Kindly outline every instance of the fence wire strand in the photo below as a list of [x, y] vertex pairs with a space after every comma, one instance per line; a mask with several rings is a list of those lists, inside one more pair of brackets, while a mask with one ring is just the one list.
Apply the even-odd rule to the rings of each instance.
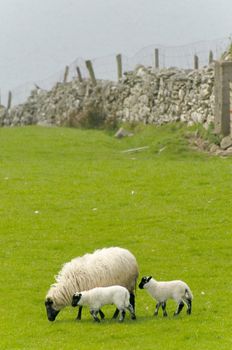
[[[193, 69], [194, 55], [198, 55], [200, 67], [208, 65], [209, 59], [209, 52], [212, 51], [214, 60], [218, 60], [221, 56], [228, 48], [230, 44], [230, 38], [222, 38], [209, 41], [201, 41], [185, 45], [177, 46], [152, 45], [141, 49], [131, 57], [122, 54], [122, 58], [123, 72], [130, 71], [134, 69], [136, 65], [153, 66], [154, 64], [154, 53], [155, 49], [159, 49], [159, 68], [176, 67], [186, 69]], [[27, 83], [12, 89], [12, 104], [15, 105], [24, 102], [36, 85], [45, 90], [50, 90], [57, 83], [63, 81], [65, 68], [64, 66], [64, 70], [51, 75], [45, 79]], [[96, 79], [117, 81], [117, 74], [116, 55], [103, 56], [105, 57], [94, 58], [91, 60], [93, 66]], [[87, 79], [89, 75], [85, 63], [85, 59], [79, 57], [68, 65], [69, 68], [68, 81], [70, 81], [77, 78], [77, 67], [79, 67], [83, 79]], [[7, 103], [7, 92], [1, 89], [1, 103], [6, 106]]]

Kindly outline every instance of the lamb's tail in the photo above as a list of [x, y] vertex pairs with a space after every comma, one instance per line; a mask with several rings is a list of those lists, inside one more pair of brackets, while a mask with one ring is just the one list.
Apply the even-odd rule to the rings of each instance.
[[193, 299], [193, 295], [189, 287], [185, 289], [185, 295], [186, 299], [191, 300]]

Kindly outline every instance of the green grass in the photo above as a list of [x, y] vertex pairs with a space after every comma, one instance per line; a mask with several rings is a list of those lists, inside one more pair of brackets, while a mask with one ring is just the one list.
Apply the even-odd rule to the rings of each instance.
[[[118, 140], [104, 131], [33, 127], [0, 129], [0, 250], [1, 264], [0, 285], [1, 331], [0, 350], [77, 349], [147, 349], [165, 350], [182, 348], [192, 350], [230, 349], [232, 345], [231, 328], [231, 292], [232, 268], [231, 259], [232, 237], [232, 160], [213, 157], [190, 150], [184, 137], [185, 129], [177, 124], [157, 128], [151, 127], [136, 127], [134, 137]], [[121, 246], [129, 249], [136, 255], [140, 269], [140, 276], [151, 274], [159, 280], [184, 279], [190, 286], [194, 295], [192, 316], [188, 317], [184, 311], [176, 318], [172, 317], [176, 304], [171, 301], [167, 304], [168, 318], [153, 318], [155, 303], [145, 291], [137, 290], [137, 321], [132, 321], [127, 317], [124, 324], [109, 320], [115, 308], [110, 306], [104, 308], [107, 319], [100, 324], [95, 324], [86, 309], [81, 322], [74, 321], [77, 309], [65, 308], [54, 323], [47, 322], [44, 305], [46, 292], [63, 263], [74, 257], [104, 246]], [[145, 146], [150, 147], [138, 153], [123, 153], [124, 150]]]

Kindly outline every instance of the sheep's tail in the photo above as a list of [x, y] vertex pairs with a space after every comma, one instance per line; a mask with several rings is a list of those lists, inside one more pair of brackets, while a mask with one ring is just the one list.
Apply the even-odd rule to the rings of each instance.
[[185, 295], [186, 299], [191, 300], [193, 299], [193, 295], [189, 287], [185, 289]]

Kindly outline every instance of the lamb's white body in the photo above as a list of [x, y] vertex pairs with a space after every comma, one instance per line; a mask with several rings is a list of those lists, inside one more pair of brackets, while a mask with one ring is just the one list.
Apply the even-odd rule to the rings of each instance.
[[[77, 291], [88, 290], [97, 287], [102, 287], [115, 285], [119, 285], [127, 288], [132, 299], [134, 299], [134, 295], [135, 287], [138, 276], [138, 267], [136, 259], [131, 252], [126, 249], [117, 247], [111, 247], [96, 250], [94, 253], [75, 258], [64, 265], [56, 278], [56, 283], [51, 286], [46, 296], [45, 304], [47, 311], [48, 319], [53, 321], [60, 310], [66, 306], [71, 305], [73, 294]], [[134, 308], [134, 300], [131, 302]], [[80, 319], [80, 314], [78, 314], [78, 318]]]
[[86, 291], [78, 292], [74, 294], [73, 299], [72, 305], [75, 306], [79, 305], [82, 306], [89, 306], [91, 314], [96, 321], [100, 321], [97, 316], [97, 314], [102, 306], [109, 304], [114, 304], [120, 312], [120, 316], [119, 321], [123, 321], [125, 314], [126, 308], [130, 311], [132, 318], [135, 319], [134, 311], [132, 306], [130, 303], [130, 295], [127, 289], [118, 285], [114, 285], [116, 286], [102, 287], [94, 288], [90, 290]]
[[154, 279], [150, 276], [151, 277], [143, 277], [139, 285], [139, 289], [146, 289], [151, 296], [158, 301], [156, 306], [155, 315], [157, 315], [160, 306], [162, 305], [163, 312], [164, 316], [167, 316], [166, 307], [166, 301], [169, 299], [173, 299], [177, 302], [178, 306], [177, 311], [176, 309], [175, 315], [179, 314], [183, 307], [185, 302], [188, 308], [186, 313], [191, 314], [191, 304], [193, 297], [193, 295], [188, 285], [184, 281], [178, 280], [159, 282]]

